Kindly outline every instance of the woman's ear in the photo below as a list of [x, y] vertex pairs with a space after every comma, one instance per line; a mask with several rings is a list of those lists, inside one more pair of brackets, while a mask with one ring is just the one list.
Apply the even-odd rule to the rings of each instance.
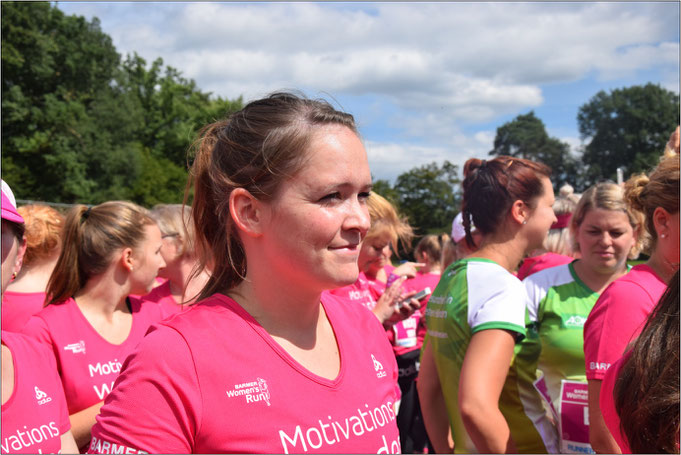
[[513, 220], [519, 224], [526, 224], [527, 220], [529, 216], [529, 209], [527, 205], [521, 200], [516, 200], [511, 207], [511, 216]]
[[122, 267], [130, 272], [134, 271], [133, 250], [129, 247], [125, 247], [127, 248], [123, 248], [120, 254], [120, 260]]
[[25, 253], [27, 245], [27, 240], [24, 235], [18, 245], [16, 257], [14, 265], [12, 272], [17, 275], [18, 275], [21, 269], [23, 264], [23, 260]]
[[232, 191], [230, 195], [229, 208], [231, 216], [238, 229], [245, 234], [252, 237], [257, 237], [262, 234], [264, 209], [261, 201], [257, 199], [247, 190], [243, 188], [237, 188]]
[[653, 217], [653, 221], [656, 232], [658, 238], [663, 238], [669, 235], [672, 220], [671, 215], [667, 210], [662, 207], [658, 207], [654, 210]]

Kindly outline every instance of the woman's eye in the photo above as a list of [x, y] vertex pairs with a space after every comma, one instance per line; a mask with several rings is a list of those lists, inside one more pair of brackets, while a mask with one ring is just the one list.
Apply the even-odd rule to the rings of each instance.
[[341, 196], [339, 192], [335, 192], [327, 195], [321, 198], [320, 201], [329, 201], [336, 200], [341, 198]]
[[370, 192], [362, 192], [358, 194], [358, 198], [362, 201], [366, 201], [366, 199], [370, 196]]

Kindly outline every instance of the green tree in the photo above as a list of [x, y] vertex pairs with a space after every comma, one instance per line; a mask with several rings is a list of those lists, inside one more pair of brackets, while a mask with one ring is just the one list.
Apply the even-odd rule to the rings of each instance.
[[2, 176], [13, 186], [19, 198], [61, 202], [97, 203], [111, 199], [128, 199], [147, 206], [160, 202], [181, 202], [187, 177], [187, 152], [199, 127], [242, 108], [241, 98], [231, 101], [200, 90], [193, 80], [184, 79], [178, 70], [164, 66], [159, 58], [148, 67], [142, 58], [134, 53], [122, 62], [108, 35], [103, 33], [96, 18], [89, 22], [82, 17], [64, 15], [59, 9], [47, 3], [31, 2], [2, 2]]
[[58, 9], [42, 2], [2, 2], [2, 19], [2, 160], [3, 176], [15, 188], [19, 197], [70, 202], [88, 198], [96, 189], [96, 176], [89, 172], [87, 160], [77, 151], [89, 140], [83, 134], [81, 125], [88, 122], [88, 110], [97, 98], [99, 92], [109, 83], [111, 74], [119, 63], [119, 57], [109, 37], [102, 32], [96, 19], [90, 22], [81, 17], [66, 16]]
[[452, 220], [460, 209], [461, 199], [460, 181], [458, 177], [458, 166], [446, 161], [440, 166], [435, 162], [414, 168], [398, 176], [394, 188], [397, 193], [400, 210], [409, 220], [416, 233], [421, 235], [429, 233], [449, 232]]
[[648, 170], [656, 164], [670, 135], [679, 123], [679, 95], [654, 84], [649, 83], [644, 86], [635, 86], [613, 90], [608, 93], [600, 91], [579, 109], [577, 118], [581, 139], [587, 142], [583, 154], [583, 162], [589, 166], [588, 177], [592, 182], [601, 178], [616, 179], [616, 168], [622, 168], [626, 179], [632, 173]]
[[393, 188], [388, 180], [382, 179], [373, 181], [372, 191], [384, 197], [399, 209], [399, 202], [398, 195], [397, 191]]
[[492, 156], [504, 155], [528, 159], [544, 163], [552, 169], [552, 181], [556, 189], [568, 182], [579, 190], [583, 186], [581, 177], [582, 171], [579, 161], [570, 154], [570, 148], [568, 144], [548, 135], [544, 123], [532, 111], [527, 114], [518, 116], [513, 120], [497, 128], [493, 149], [488, 154]]

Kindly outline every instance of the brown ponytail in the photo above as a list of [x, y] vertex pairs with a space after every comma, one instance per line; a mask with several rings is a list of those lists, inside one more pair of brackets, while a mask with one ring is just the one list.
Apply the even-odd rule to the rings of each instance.
[[64, 226], [63, 248], [47, 285], [47, 296], [46, 305], [63, 302], [82, 289], [90, 278], [103, 273], [110, 264], [116, 250], [127, 247], [135, 248], [145, 239], [145, 225], [156, 224], [149, 216], [147, 210], [131, 202], [123, 201], [111, 201], [89, 208], [83, 205], [74, 206], [67, 215]]

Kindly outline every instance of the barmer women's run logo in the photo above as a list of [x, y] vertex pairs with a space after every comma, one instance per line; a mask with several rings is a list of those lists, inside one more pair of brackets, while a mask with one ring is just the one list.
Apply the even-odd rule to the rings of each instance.
[[270, 392], [266, 380], [261, 378], [256, 378], [258, 380], [234, 385], [234, 389], [226, 391], [227, 396], [231, 398], [238, 397], [245, 397], [246, 403], [251, 403], [263, 401], [266, 402], [267, 406], [270, 406]]

